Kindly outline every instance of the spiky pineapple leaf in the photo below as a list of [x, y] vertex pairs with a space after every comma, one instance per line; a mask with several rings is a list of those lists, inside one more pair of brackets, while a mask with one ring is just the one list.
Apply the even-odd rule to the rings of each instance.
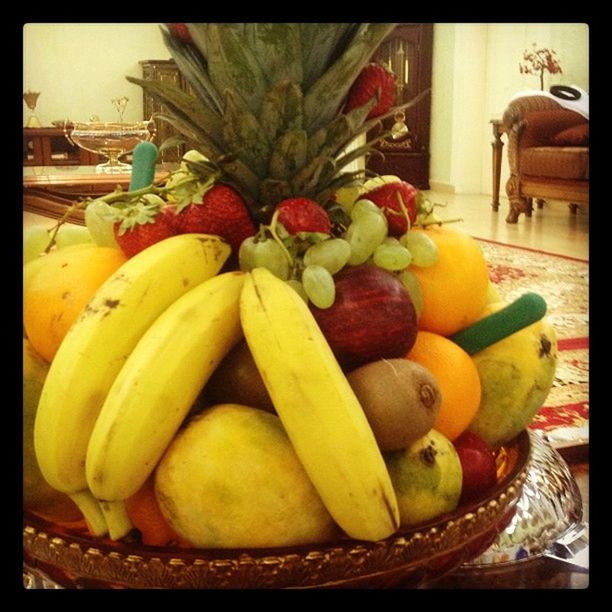
[[329, 123], [338, 112], [351, 86], [361, 70], [369, 60], [376, 49], [384, 39], [392, 30], [396, 24], [371, 23], [373, 24], [361, 24], [351, 43], [336, 62], [316, 81], [305, 96], [305, 128], [311, 132]]
[[212, 110], [221, 116], [223, 108], [223, 98], [214, 87], [210, 78], [205, 60], [194, 45], [185, 42], [177, 36], [162, 28], [162, 34], [166, 45], [179, 70], [191, 87], [196, 95]]
[[274, 142], [279, 135], [289, 130], [301, 130], [303, 126], [303, 96], [300, 87], [292, 82], [286, 80], [278, 83], [265, 94], [259, 117], [259, 121], [269, 141]]
[[301, 44], [303, 71], [303, 77], [302, 84], [304, 91], [308, 90], [339, 57], [347, 45], [347, 41], [351, 39], [355, 32], [357, 24], [343, 23], [300, 23]]
[[252, 54], [257, 60], [267, 80], [267, 86], [271, 87], [280, 81], [287, 80], [297, 83], [301, 83], [303, 78], [300, 29], [298, 23], [248, 23], [244, 30], [244, 36]]
[[270, 145], [260, 124], [255, 115], [242, 107], [238, 101], [238, 95], [232, 90], [226, 90], [226, 97], [225, 114], [223, 120], [223, 136], [227, 151], [235, 155], [260, 178], [265, 178], [268, 167], [268, 161], [270, 153]]
[[307, 133], [303, 130], [291, 130], [285, 132], [281, 137], [276, 140], [270, 158], [268, 174], [271, 178], [276, 179], [288, 180], [299, 170], [303, 167], [307, 159]]
[[219, 93], [223, 95], [230, 89], [236, 93], [235, 102], [245, 110], [258, 114], [267, 88], [267, 78], [259, 62], [249, 48], [242, 32], [243, 24], [207, 24], [206, 32], [207, 50], [205, 56], [208, 66], [208, 73], [212, 82]]
[[[188, 128], [190, 133], [189, 137], [197, 136], [196, 140], [201, 140], [208, 148], [209, 152], [201, 151], [206, 155], [219, 155], [223, 150], [222, 122], [220, 117], [206, 106], [196, 97], [190, 95], [182, 90], [177, 86], [169, 82], [148, 80], [127, 76], [127, 80], [142, 87], [146, 91], [157, 101], [166, 106], [169, 112], [176, 117], [176, 128], [183, 132]], [[183, 129], [178, 127], [179, 122]]]

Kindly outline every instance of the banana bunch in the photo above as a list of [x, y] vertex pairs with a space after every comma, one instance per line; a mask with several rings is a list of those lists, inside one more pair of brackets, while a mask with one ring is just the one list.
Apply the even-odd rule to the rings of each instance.
[[[157, 243], [128, 260], [103, 284], [66, 335], [52, 363], [40, 398], [34, 429], [35, 452], [42, 474], [52, 487], [69, 495], [81, 510], [95, 535], [104, 535], [111, 528], [105, 515], [108, 504], [99, 502], [89, 489], [86, 471], [86, 461], [90, 439], [100, 412], [117, 377], [141, 339], [159, 317], [182, 296], [217, 275], [230, 253], [230, 247], [218, 237], [201, 234], [182, 234]], [[157, 374], [161, 377], [178, 366], [174, 361], [179, 358], [178, 352], [167, 354]], [[118, 526], [112, 530], [111, 537], [121, 537], [117, 531], [125, 528], [127, 516], [110, 512], [110, 518]], [[186, 334], [184, 321], [175, 320], [178, 347], [178, 333]], [[156, 388], [150, 388], [151, 397], [160, 391]], [[182, 313], [192, 322], [193, 313]], [[143, 401], [143, 412], [149, 408]], [[187, 368], [188, 360], [181, 364]]]
[[100, 501], [112, 539], [123, 537], [131, 528], [123, 501], [142, 487], [172, 440], [209, 377], [225, 356], [242, 338], [238, 304], [244, 278], [243, 272], [228, 272], [205, 281], [182, 296], [160, 315], [138, 343], [117, 376], [107, 395], [90, 437], [87, 450], [86, 469], [87, 482], [92, 493]]
[[399, 527], [399, 515], [396, 497], [387, 469], [371, 429], [360, 404], [309, 309], [302, 299], [291, 287], [264, 268], [255, 268], [246, 279], [240, 300], [240, 314], [243, 333], [281, 421], [304, 468], [330, 514], [342, 529], [353, 538], [374, 541], [390, 536]]

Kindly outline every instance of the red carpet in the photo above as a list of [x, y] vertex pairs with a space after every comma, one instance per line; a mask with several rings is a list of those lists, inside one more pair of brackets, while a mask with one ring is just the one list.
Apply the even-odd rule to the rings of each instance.
[[589, 303], [589, 265], [587, 261], [479, 239], [489, 266], [490, 275], [504, 301], [509, 302], [527, 292], [537, 292], [546, 300], [548, 307], [547, 314], [551, 319], [558, 335], [559, 360], [553, 386], [544, 406], [532, 424], [533, 428], [544, 430], [555, 445], [562, 446], [588, 441], [589, 381], [589, 329], [588, 325]]

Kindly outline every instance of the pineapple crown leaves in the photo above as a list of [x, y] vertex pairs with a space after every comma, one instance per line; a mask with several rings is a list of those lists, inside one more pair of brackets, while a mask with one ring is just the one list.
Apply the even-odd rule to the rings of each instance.
[[344, 152], [349, 142], [375, 124], [365, 118], [377, 96], [367, 106], [342, 114], [343, 101], [355, 79], [394, 24], [187, 24], [194, 44], [187, 43], [168, 30], [162, 30], [169, 51], [195, 94], [186, 94], [171, 84], [128, 78], [131, 82], [139, 84], [168, 109], [159, 117], [171, 123], [209, 159], [217, 161], [227, 152], [234, 157], [221, 165], [225, 180], [241, 192], [255, 219], [261, 207], [272, 207], [282, 199], [300, 195], [323, 201], [330, 193], [330, 189], [355, 179], [354, 172], [342, 177], [346, 164], [371, 149], [372, 142], [349, 154]]

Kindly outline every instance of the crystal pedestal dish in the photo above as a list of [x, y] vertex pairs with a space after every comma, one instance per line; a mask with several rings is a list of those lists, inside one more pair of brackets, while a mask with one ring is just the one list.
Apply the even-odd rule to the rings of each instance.
[[107, 157], [109, 161], [96, 165], [96, 173], [112, 174], [121, 173], [129, 173], [132, 165], [119, 161], [119, 157], [132, 151], [141, 141], [149, 141], [155, 136], [155, 127], [153, 121], [145, 121], [129, 123], [123, 122], [66, 122], [65, 133], [68, 140], [75, 145], [94, 153]]
[[498, 458], [498, 486], [487, 498], [458, 508], [455, 512], [428, 523], [411, 528], [403, 528], [387, 539], [374, 543], [346, 539], [318, 545], [277, 549], [214, 550], [152, 547], [91, 537], [84, 525], [62, 526], [50, 523], [31, 513], [26, 513], [23, 532], [24, 552], [24, 582], [35, 588], [155, 588], [178, 589], [247, 588], [314, 588], [419, 586], [456, 568], [486, 550], [512, 518], [527, 476], [531, 445], [528, 433], [524, 432], [499, 451]]

